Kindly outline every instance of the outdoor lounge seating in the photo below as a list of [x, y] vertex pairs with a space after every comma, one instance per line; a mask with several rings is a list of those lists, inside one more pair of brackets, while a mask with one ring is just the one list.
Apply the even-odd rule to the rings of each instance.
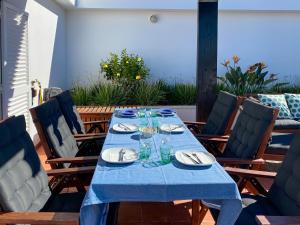
[[189, 129], [195, 134], [200, 135], [198, 134], [205, 135], [227, 135], [230, 131], [242, 100], [236, 96], [231, 94], [227, 92], [221, 91], [219, 94], [206, 123], [204, 122], [185, 122]]
[[280, 119], [276, 120], [274, 128], [274, 131], [284, 133], [293, 133], [298, 131], [299, 129], [300, 131], [300, 121], [292, 119]]
[[[63, 115], [58, 104], [57, 100], [53, 99], [46, 102], [41, 105], [31, 109], [30, 110], [33, 120], [38, 132], [41, 142], [43, 148], [46, 154], [48, 159], [47, 163], [49, 163], [54, 168], [68, 167], [73, 165], [68, 164], [71, 162], [73, 164], [96, 163], [98, 158], [99, 153], [101, 149], [97, 146], [91, 149], [89, 145], [85, 146], [79, 145], [78, 147], [77, 142], [82, 142], [86, 140], [94, 140], [97, 138], [102, 139], [104, 136], [95, 137], [97, 136], [89, 137], [79, 137], [75, 138], [71, 132]], [[68, 157], [70, 160], [64, 159], [58, 159], [62, 157]]]
[[[287, 153], [282, 165], [277, 174], [275, 173], [241, 169], [231, 168], [225, 168], [228, 173], [231, 174], [241, 176], [248, 179], [263, 177], [264, 178], [274, 178], [274, 182], [269, 191], [260, 191], [263, 189], [259, 189], [261, 196], [244, 195], [242, 193], [243, 209], [235, 225], [241, 225], [248, 224], [246, 225], [267, 224], [300, 224], [300, 208], [298, 203], [300, 186], [299, 177], [300, 172], [299, 168], [300, 152], [300, 135], [298, 132], [295, 136]], [[212, 210], [214, 216], [216, 217], [218, 213], [216, 210]]]
[[[42, 166], [29, 135], [26, 131], [25, 119], [24, 116], [19, 116], [10, 118], [0, 123], [0, 149], [1, 147], [0, 156], [0, 203], [1, 207], [0, 220], [0, 224], [70, 224], [79, 224], [79, 211], [85, 192], [64, 193], [60, 193], [61, 187], [69, 187], [79, 174], [93, 173], [94, 167], [87, 167], [64, 169], [60, 169], [45, 171]], [[110, 218], [113, 218], [117, 211], [117, 207], [110, 206]], [[62, 179], [62, 176], [67, 176], [69, 179]], [[48, 184], [48, 176], [52, 177]], [[111, 220], [107, 224], [113, 224]]]

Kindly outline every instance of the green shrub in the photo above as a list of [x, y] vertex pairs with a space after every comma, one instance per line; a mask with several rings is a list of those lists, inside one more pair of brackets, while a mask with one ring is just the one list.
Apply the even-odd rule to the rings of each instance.
[[78, 85], [80, 84], [75, 84], [72, 89], [71, 92], [72, 97], [75, 104], [78, 105], [89, 105], [91, 100], [91, 89], [88, 87]]
[[299, 95], [300, 91], [300, 86], [294, 85], [287, 85], [290, 83], [278, 83], [280, 84], [276, 84], [272, 87], [270, 89], [268, 92], [269, 93], [298, 93]]
[[92, 87], [91, 96], [91, 101], [93, 105], [103, 105], [107, 106], [116, 105], [123, 105], [127, 104], [128, 94], [127, 90], [126, 92], [126, 87], [120, 86], [116, 84], [108, 83], [102, 83], [98, 82]]
[[114, 53], [110, 53], [110, 57], [108, 59], [104, 60], [100, 63], [101, 70], [104, 74], [107, 80], [111, 80], [120, 83], [131, 83], [137, 80], [144, 80], [149, 74], [149, 70], [145, 65], [143, 58], [139, 57], [138, 55], [132, 54], [129, 55], [126, 50], [126, 49], [122, 50], [122, 51], [120, 56]]
[[171, 92], [170, 92], [172, 96], [171, 104], [186, 105], [192, 105], [196, 103], [196, 92], [197, 94], [196, 86], [192, 84], [176, 84], [171, 88]]
[[165, 93], [163, 89], [163, 83], [159, 81], [152, 83], [144, 81], [140, 81], [138, 85], [134, 86], [136, 87], [132, 89], [131, 98], [132, 96], [132, 104], [141, 105], [156, 105], [158, 104], [165, 99]]

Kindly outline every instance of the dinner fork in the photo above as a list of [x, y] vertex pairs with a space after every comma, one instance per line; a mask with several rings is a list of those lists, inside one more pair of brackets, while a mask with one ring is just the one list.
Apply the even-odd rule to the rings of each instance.
[[192, 153], [192, 154], [197, 160], [200, 164], [203, 162], [201, 161], [196, 153]]
[[182, 154], [188, 158], [196, 164], [201, 164], [195, 160], [189, 155], [187, 153], [183, 152]]
[[131, 129], [127, 126], [122, 123], [119, 123], [118, 126], [126, 130], [126, 131], [130, 131]]
[[173, 131], [179, 128], [183, 127], [183, 125], [180, 125], [176, 126], [169, 130], [172, 131]]

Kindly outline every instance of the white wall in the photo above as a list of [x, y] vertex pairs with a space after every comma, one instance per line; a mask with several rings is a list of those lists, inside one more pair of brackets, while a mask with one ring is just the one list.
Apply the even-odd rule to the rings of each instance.
[[[137, 53], [144, 57], [146, 64], [150, 67], [153, 78], [161, 78], [169, 81], [188, 82], [194, 82], [196, 74], [197, 24], [197, 12], [193, 10], [107, 10], [75, 10], [67, 12], [67, 61], [68, 87], [75, 81], [83, 81], [99, 75], [99, 62], [107, 57], [110, 52], [120, 52], [122, 48], [126, 48], [131, 52]], [[228, 0], [225, 10], [220, 10], [219, 15], [218, 68], [218, 74], [222, 75], [225, 71], [220, 63], [236, 54], [242, 58], [241, 65], [246, 69], [250, 64], [262, 61], [269, 65], [269, 71], [277, 74], [280, 79], [300, 83], [300, 13], [292, 11], [279, 11], [269, 10], [265, 11], [255, 10], [226, 10], [232, 7]], [[156, 24], [151, 24], [148, 17], [153, 14], [158, 15], [160, 21]]]
[[219, 32], [218, 55], [218, 74], [224, 74], [225, 70], [220, 64], [221, 62], [237, 53], [241, 58], [241, 64], [246, 68], [252, 63], [262, 61], [269, 65], [268, 70], [273, 73], [278, 74], [278, 78], [282, 80], [300, 83], [300, 12], [278, 12], [266, 11], [262, 12], [256, 11], [221, 11], [219, 14]]
[[29, 71], [30, 81], [36, 79], [40, 80], [43, 87], [55, 86], [66, 87], [65, 77], [66, 75], [66, 49], [65, 44], [66, 40], [65, 27], [65, 11], [57, 4], [51, 0], [6, 0], [11, 4], [15, 5], [17, 8], [25, 10], [29, 15], [28, 29], [29, 39]]
[[[162, 78], [171, 81], [194, 82], [196, 70], [196, 61], [197, 17], [195, 11], [156, 11], [134, 10], [76, 10], [67, 12], [67, 63], [68, 85], [70, 85], [75, 81], [84, 81], [93, 76], [99, 75], [99, 64], [101, 60], [107, 58], [110, 52], [115, 52], [119, 53], [122, 49], [127, 48], [128, 52], [136, 53], [145, 58], [146, 64], [150, 67], [153, 78]], [[158, 23], [154, 24], [150, 23], [149, 18], [153, 14], [158, 15], [159, 19]]]

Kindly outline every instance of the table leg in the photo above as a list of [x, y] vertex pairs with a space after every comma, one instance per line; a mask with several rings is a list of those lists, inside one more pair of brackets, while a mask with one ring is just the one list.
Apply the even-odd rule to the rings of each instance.
[[199, 225], [199, 219], [200, 205], [200, 201], [198, 200], [192, 200], [192, 225]]

